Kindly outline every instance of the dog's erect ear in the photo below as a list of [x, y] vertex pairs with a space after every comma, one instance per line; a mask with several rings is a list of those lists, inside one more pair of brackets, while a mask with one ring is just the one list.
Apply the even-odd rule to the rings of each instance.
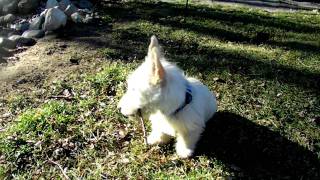
[[152, 63], [151, 62], [152, 70], [152, 75], [150, 82], [151, 84], [155, 85], [159, 84], [163, 82], [165, 76], [165, 72], [163, 67], [160, 61], [160, 52], [159, 48], [155, 47], [154, 47], [150, 50], [151, 55], [151, 59]]
[[159, 48], [159, 44], [157, 39], [155, 35], [154, 34], [151, 38], [151, 39], [148, 50], [148, 54], [149, 56], [152, 50], [152, 48], [157, 47], [155, 48]]

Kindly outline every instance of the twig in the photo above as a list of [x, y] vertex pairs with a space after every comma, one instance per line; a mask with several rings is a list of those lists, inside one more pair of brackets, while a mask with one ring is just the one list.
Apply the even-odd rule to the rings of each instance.
[[76, 99], [74, 97], [62, 96], [50, 96], [47, 98], [50, 98], [54, 99], [52, 98], [61, 99], [72, 100]]
[[65, 179], [69, 180], [70, 179], [66, 174], [64, 170], [61, 165], [56, 162], [49, 159], [48, 162], [49, 162], [53, 164], [57, 165], [63, 174], [65, 178]]
[[189, 9], [188, 8], [188, 0], [186, 2], [185, 10]]
[[143, 132], [144, 143], [147, 147], [147, 139], [145, 126], [142, 114], [140, 108], [138, 111], [138, 115], [140, 120]]
[[185, 13], [187, 16], [188, 10], [188, 0], [186, 2], [185, 9]]

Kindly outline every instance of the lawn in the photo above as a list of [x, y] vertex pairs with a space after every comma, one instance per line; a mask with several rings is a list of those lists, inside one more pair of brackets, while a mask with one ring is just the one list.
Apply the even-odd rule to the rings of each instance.
[[[67, 176], [72, 179], [210, 179], [233, 177], [237, 178], [288, 179], [320, 179], [320, 13], [301, 11], [293, 13], [280, 12], [272, 13], [260, 10], [228, 6], [212, 6], [191, 4], [187, 12], [184, 8], [184, 4], [147, 1], [117, 3], [100, 3], [99, 8], [102, 19], [101, 26], [92, 25], [88, 34], [98, 34], [98, 38], [90, 38], [73, 40], [65, 39], [74, 43], [86, 43], [96, 50], [84, 56], [74, 55], [82, 62], [99, 58], [88, 70], [68, 72], [64, 79], [46, 79], [39, 84], [40, 93], [36, 91], [21, 95], [17, 93], [7, 94], [0, 98], [0, 105], [15, 116], [8, 122], [0, 135], [0, 177], [22, 179], [63, 179]], [[209, 121], [197, 148], [195, 156], [189, 159], [180, 159], [176, 156], [173, 143], [164, 146], [144, 147], [140, 122], [135, 118], [126, 118], [117, 111], [116, 106], [126, 87], [125, 80], [127, 75], [142, 62], [146, 54], [149, 37], [156, 34], [169, 60], [177, 63], [188, 75], [196, 77], [206, 84], [217, 96], [219, 109], [215, 116]], [[66, 34], [73, 35], [82, 28], [73, 28]]]

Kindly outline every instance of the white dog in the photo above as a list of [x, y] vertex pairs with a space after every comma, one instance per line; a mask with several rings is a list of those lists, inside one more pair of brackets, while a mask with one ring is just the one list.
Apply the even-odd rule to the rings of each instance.
[[166, 61], [162, 53], [156, 37], [152, 36], [147, 55], [144, 62], [129, 76], [127, 81], [128, 85], [127, 91], [121, 99], [118, 106], [121, 110], [121, 113], [127, 116], [135, 114], [139, 108], [150, 113], [150, 119], [152, 126], [152, 131], [147, 140], [148, 144], [167, 143], [173, 137], [177, 137], [176, 149], [177, 155], [183, 158], [189, 157], [193, 154], [196, 144], [199, 139], [207, 121], [213, 116], [217, 109], [217, 105], [215, 95], [208, 90], [209, 89], [196, 79], [187, 77], [184, 74], [178, 67]]

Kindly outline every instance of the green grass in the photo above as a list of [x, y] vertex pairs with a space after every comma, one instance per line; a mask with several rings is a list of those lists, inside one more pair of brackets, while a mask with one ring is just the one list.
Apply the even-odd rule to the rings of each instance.
[[[98, 71], [70, 72], [66, 79], [44, 83], [41, 87], [47, 90], [44, 96], [46, 102], [37, 101], [38, 96], [31, 93], [29, 97], [19, 96], [8, 97], [5, 101], [9, 109], [16, 117], [0, 135], [0, 177], [23, 179], [40, 178], [64, 178], [58, 166], [49, 161], [56, 162], [66, 169], [66, 174], [71, 178], [100, 179], [104, 177], [114, 179], [118, 178], [163, 179], [211, 179], [232, 177], [278, 179], [317, 179], [320, 175], [320, 128], [319, 124], [320, 108], [319, 92], [320, 66], [320, 15], [309, 12], [285, 13], [272, 13], [244, 8], [235, 8], [227, 6], [205, 6], [191, 5], [186, 15], [183, 4], [159, 3], [146, 1], [115, 4], [111, 6], [102, 3], [100, 10], [105, 24], [113, 24], [108, 29], [100, 28], [94, 30], [107, 36], [100, 36], [101, 41], [107, 38], [108, 44], [101, 46], [95, 46], [97, 42], [90, 41], [84, 42], [98, 48], [98, 53], [91, 55], [107, 61], [97, 63]], [[129, 72], [138, 66], [145, 56], [149, 39], [152, 34], [157, 35], [169, 60], [176, 62], [186, 73], [199, 79], [217, 94], [219, 112], [209, 122], [198, 147], [195, 158], [188, 159], [178, 159], [175, 154], [173, 143], [162, 147], [144, 147], [139, 122], [134, 118], [124, 118], [116, 109], [117, 102], [125, 90], [125, 79]], [[73, 99], [53, 99], [49, 96], [61, 95], [64, 90], [72, 94]]]

